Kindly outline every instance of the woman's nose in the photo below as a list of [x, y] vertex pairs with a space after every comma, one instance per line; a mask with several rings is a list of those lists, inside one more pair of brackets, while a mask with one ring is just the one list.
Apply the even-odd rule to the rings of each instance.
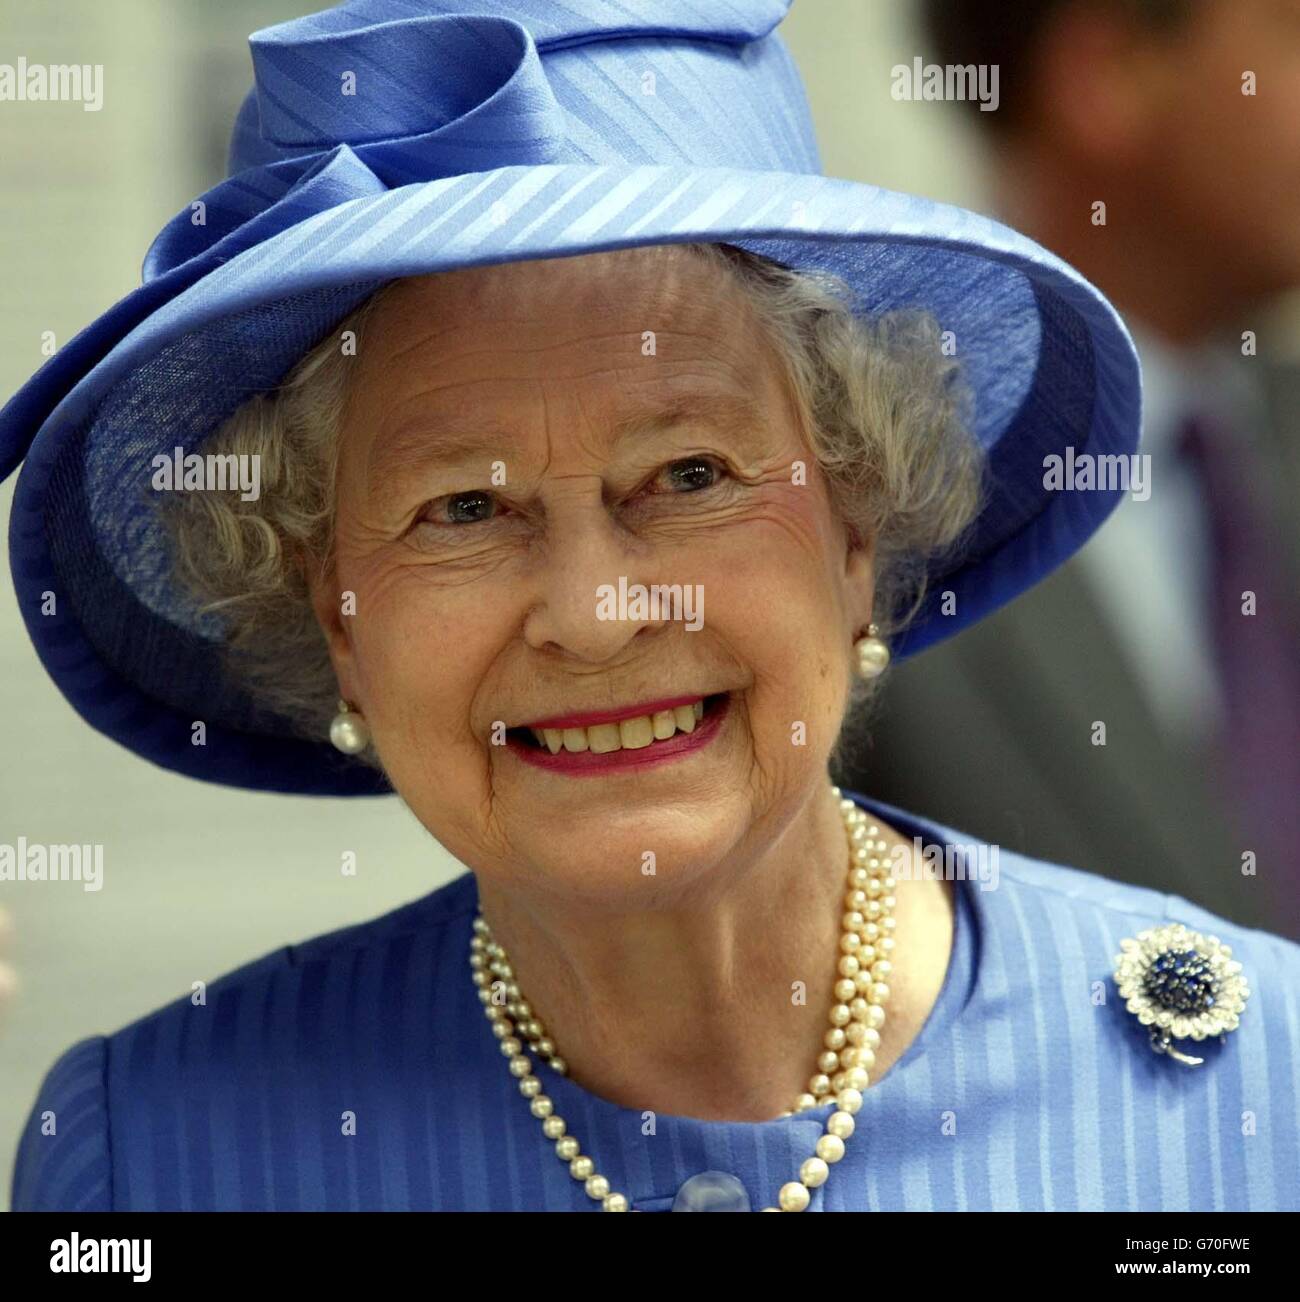
[[553, 649], [596, 664], [616, 657], [641, 630], [667, 623], [671, 611], [654, 611], [657, 617], [649, 618], [646, 602], [627, 601], [626, 594], [648, 589], [654, 584], [671, 582], [671, 576], [656, 575], [656, 550], [624, 528], [597, 491], [580, 502], [570, 500], [548, 514], [544, 537], [531, 558], [536, 585], [534, 603], [525, 621], [524, 638], [534, 649]]

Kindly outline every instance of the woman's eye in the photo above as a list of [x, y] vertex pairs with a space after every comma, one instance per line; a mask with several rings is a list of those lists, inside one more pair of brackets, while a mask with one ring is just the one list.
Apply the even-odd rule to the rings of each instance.
[[431, 503], [425, 518], [435, 524], [454, 525], [467, 525], [491, 519], [496, 514], [497, 503], [492, 494], [482, 491], [471, 491], [450, 495]]
[[694, 492], [713, 487], [722, 477], [722, 468], [710, 458], [700, 457], [690, 457], [671, 463], [662, 470], [656, 480], [656, 484], [666, 480], [666, 488], [658, 491], [685, 492]]
[[[503, 515], [505, 509], [494, 494], [484, 489], [446, 495], [430, 501], [417, 523], [437, 529], [455, 529], [491, 521]], [[725, 476], [725, 468], [711, 457], [693, 456], [675, 461], [663, 467], [652, 480], [648, 491], [653, 494], [692, 494], [715, 487]]]

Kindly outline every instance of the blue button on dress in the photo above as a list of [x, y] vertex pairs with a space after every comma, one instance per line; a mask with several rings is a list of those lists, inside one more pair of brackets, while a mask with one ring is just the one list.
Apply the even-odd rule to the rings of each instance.
[[672, 1207], [673, 1212], [747, 1212], [752, 1210], [748, 1195], [742, 1182], [735, 1176], [725, 1172], [707, 1171], [688, 1178], [678, 1191]]

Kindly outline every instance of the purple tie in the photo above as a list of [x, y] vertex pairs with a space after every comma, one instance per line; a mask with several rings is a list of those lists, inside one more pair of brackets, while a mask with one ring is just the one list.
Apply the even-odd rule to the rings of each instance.
[[[1270, 536], [1264, 504], [1250, 473], [1249, 453], [1209, 420], [1193, 417], [1184, 428], [1179, 446], [1200, 472], [1208, 529], [1209, 556], [1208, 611], [1224, 706], [1223, 727], [1214, 747], [1223, 789], [1233, 801], [1242, 849], [1256, 852], [1259, 881], [1279, 912], [1277, 930], [1295, 934], [1300, 913], [1300, 597], [1279, 561], [1280, 539]], [[1254, 593], [1254, 614], [1243, 613], [1246, 592]]]

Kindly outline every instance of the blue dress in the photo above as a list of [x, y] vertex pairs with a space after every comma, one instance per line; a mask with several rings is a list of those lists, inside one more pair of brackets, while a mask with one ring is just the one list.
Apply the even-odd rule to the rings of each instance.
[[[846, 1155], [812, 1196], [810, 1210], [1239, 1210], [1300, 1209], [1300, 946], [1263, 932], [1238, 928], [1181, 898], [1001, 852], [996, 882], [957, 881], [954, 948], [940, 996], [919, 1035], [887, 1073], [868, 1087]], [[378, 919], [278, 950], [210, 985], [205, 1007], [183, 998], [117, 1031], [76, 1043], [50, 1069], [23, 1134], [14, 1174], [13, 1209], [366, 1209], [599, 1210], [555, 1155], [508, 1072], [470, 981], [466, 958], [478, 893], [469, 875]], [[813, 1150], [831, 1107], [760, 1123], [703, 1121], [620, 1108], [533, 1059], [546, 1091], [601, 1173], [640, 1210], [668, 1210], [685, 1180], [707, 1170], [738, 1176], [755, 1208], [767, 1206]], [[1252, 987], [1238, 1030], [1195, 1048], [1207, 1061], [1192, 1068], [1155, 1053], [1109, 979], [1121, 938], [1173, 920], [1231, 943]], [[978, 846], [977, 840], [854, 795], [908, 837]]]

